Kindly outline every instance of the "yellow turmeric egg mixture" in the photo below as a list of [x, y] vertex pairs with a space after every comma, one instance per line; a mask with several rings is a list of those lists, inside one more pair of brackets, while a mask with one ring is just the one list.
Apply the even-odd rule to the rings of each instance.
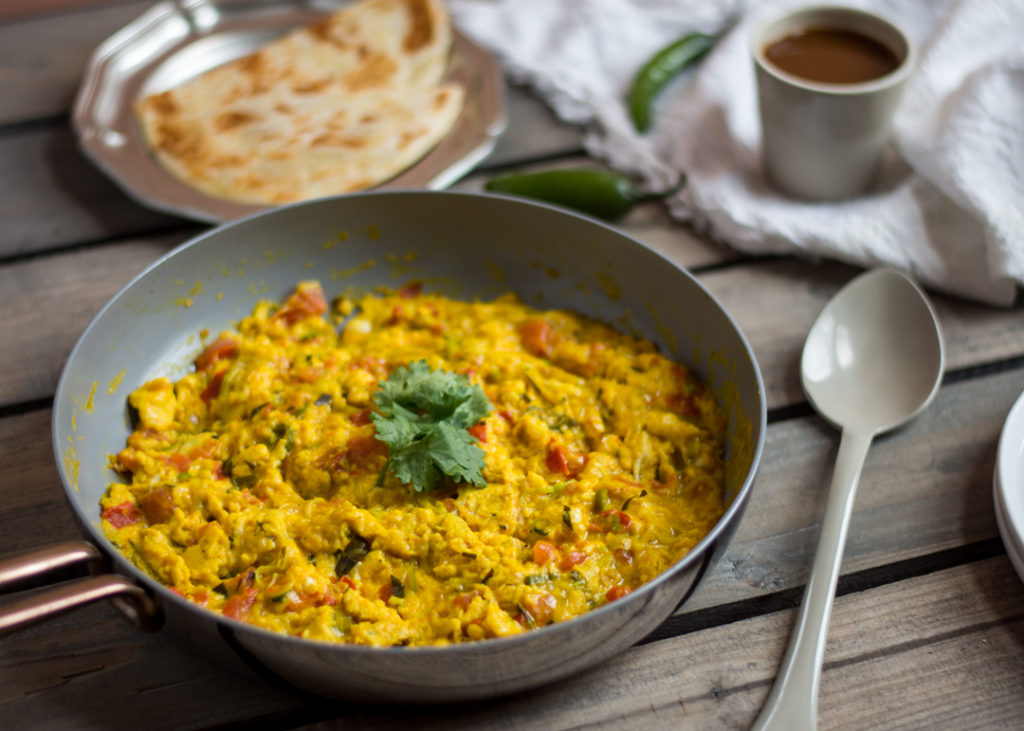
[[[336, 300], [331, 313], [319, 283], [304, 281], [284, 303], [262, 302], [232, 331], [219, 334], [195, 360], [195, 369], [175, 383], [159, 377], [136, 389], [128, 398], [136, 429], [111, 463], [126, 481], [112, 484], [101, 501], [104, 530], [111, 541], [138, 567], [197, 604], [253, 625], [313, 639], [375, 645], [435, 645], [509, 635], [573, 617], [621, 597], [676, 563], [709, 531], [723, 513], [725, 416], [706, 387], [646, 342], [566, 311], [537, 311], [509, 295], [484, 304], [455, 301], [409, 286], [391, 295]], [[447, 404], [449, 416], [435, 417], [434, 406], [385, 404], [385, 387], [398, 388], [397, 376]], [[393, 446], [405, 437], [405, 453]]]

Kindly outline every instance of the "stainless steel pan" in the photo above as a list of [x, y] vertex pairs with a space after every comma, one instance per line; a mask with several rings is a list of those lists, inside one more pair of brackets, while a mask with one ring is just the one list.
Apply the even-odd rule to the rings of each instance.
[[[279, 682], [328, 696], [440, 702], [491, 696], [545, 684], [599, 662], [642, 639], [687, 598], [729, 541], [748, 497], [764, 443], [766, 408], [761, 376], [748, 343], [728, 314], [690, 274], [618, 231], [593, 220], [541, 204], [494, 196], [429, 192], [378, 192], [302, 203], [264, 213], [213, 230], [179, 247], [141, 273], [106, 305], [87, 328], [68, 359], [56, 392], [52, 425], [55, 454], [69, 501], [90, 540], [0, 564], [0, 584], [19, 580], [30, 573], [82, 561], [114, 570], [42, 597], [3, 605], [0, 631], [97, 598], [116, 596], [131, 616], [148, 627], [162, 626], [219, 660], [275, 677]], [[116, 476], [108, 467], [108, 456], [120, 450], [130, 430], [125, 400], [130, 391], [155, 375], [181, 376], [202, 346], [196, 334], [204, 328], [215, 334], [249, 313], [256, 299], [284, 297], [299, 280], [319, 278], [328, 296], [423, 279], [427, 289], [462, 298], [489, 298], [512, 289], [529, 305], [569, 308], [648, 337], [711, 384], [730, 417], [727, 466], [730, 506], [712, 532], [676, 566], [626, 597], [572, 620], [512, 637], [437, 648], [372, 648], [324, 643], [277, 634], [220, 616], [182, 599], [137, 570], [108, 545], [100, 529], [99, 497]]]

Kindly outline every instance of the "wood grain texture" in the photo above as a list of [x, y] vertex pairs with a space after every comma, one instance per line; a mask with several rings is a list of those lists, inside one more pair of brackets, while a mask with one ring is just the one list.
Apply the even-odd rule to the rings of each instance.
[[162, 230], [195, 227], [189, 221], [155, 212], [134, 201], [104, 175], [80, 152], [72, 134], [64, 127], [47, 127], [0, 137], [0, 258], [36, 253], [65, 246]]
[[0, 268], [0, 308], [6, 319], [4, 330], [6, 341], [0, 358], [7, 377], [0, 379], [0, 406], [52, 397], [66, 357], [90, 320], [108, 299], [142, 269], [184, 239], [182, 235], [146, 240], [131, 241], [64, 253], [56, 256], [32, 259]]
[[118, 0], [5, 0], [0, 6], [0, 22], [58, 13], [88, 9], [116, 3]]
[[[1024, 709], [1024, 612], [1020, 609], [1024, 591], [1005, 558], [996, 558], [837, 599], [818, 706], [820, 728], [899, 728], [918, 729], [1013, 728]], [[767, 695], [795, 613], [786, 611], [636, 647], [604, 666], [549, 688], [512, 698], [454, 708], [377, 710], [355, 710], [335, 719], [307, 725], [306, 729], [400, 729], [415, 719], [417, 728], [532, 729], [598, 728], [603, 729], [747, 729]], [[1000, 683], [986, 683], [982, 678], [1000, 678]]]
[[[929, 409], [903, 429], [874, 440], [860, 480], [844, 556], [842, 574], [880, 567], [998, 536], [992, 504], [993, 450], [1009, 407], [1024, 388], [1024, 369], [950, 385], [942, 389]], [[807, 580], [840, 435], [816, 416], [785, 421], [771, 426], [759, 475], [744, 517], [725, 555], [685, 608], [689, 613], [800, 586]]]

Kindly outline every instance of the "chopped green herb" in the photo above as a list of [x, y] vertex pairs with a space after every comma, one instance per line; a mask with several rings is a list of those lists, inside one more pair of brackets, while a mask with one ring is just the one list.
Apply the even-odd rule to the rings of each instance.
[[257, 482], [258, 476], [253, 472], [242, 475], [232, 475], [230, 479], [233, 485], [237, 488], [247, 488], [252, 486]]
[[340, 577], [346, 574], [367, 556], [370, 550], [370, 543], [356, 533], [346, 546], [340, 553], [337, 562], [335, 570], [336, 575]]
[[273, 433], [278, 441], [284, 439], [285, 449], [285, 453], [290, 452], [294, 444], [295, 438], [293, 429], [289, 426], [283, 423], [277, 423], [273, 428]]
[[381, 383], [374, 399], [378, 410], [370, 415], [376, 429], [376, 438], [389, 446], [389, 457], [378, 483], [382, 483], [385, 472], [389, 469], [400, 482], [411, 485], [417, 492], [436, 490], [446, 475], [458, 482], [469, 482], [478, 486], [486, 485], [482, 475], [484, 454], [477, 441], [467, 430], [489, 414], [492, 407], [481, 389], [471, 383], [466, 376], [441, 370], [433, 370], [421, 359], [406, 367], [400, 367]]
[[562, 522], [571, 530], [573, 530], [573, 526], [571, 518], [571, 513], [570, 509], [568, 505], [564, 505], [562, 515]]
[[647, 491], [643, 488], [640, 493], [631, 497], [625, 501], [622, 507], [623, 512], [627, 509], [632, 500], [636, 498], [641, 498], [647, 495]]
[[517, 603], [516, 606], [522, 616], [524, 620], [530, 628], [536, 628], [537, 626], [535, 619], [532, 615], [521, 603]]
[[392, 596], [400, 599], [404, 597], [404, 587], [401, 581], [393, 575], [391, 575], [390, 580], [392, 592]]
[[547, 574], [532, 574], [524, 577], [524, 584], [532, 586], [542, 583], [548, 579]]

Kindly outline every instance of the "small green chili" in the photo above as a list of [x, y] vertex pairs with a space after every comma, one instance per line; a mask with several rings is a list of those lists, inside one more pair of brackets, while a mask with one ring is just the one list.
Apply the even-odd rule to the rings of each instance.
[[637, 130], [643, 133], [649, 129], [652, 121], [652, 111], [655, 99], [665, 86], [691, 64], [705, 54], [713, 45], [714, 37], [699, 33], [690, 33], [663, 48], [653, 55], [641, 68], [636, 75], [630, 90], [628, 102], [630, 115]]
[[683, 180], [669, 190], [653, 192], [638, 187], [628, 176], [612, 171], [587, 168], [566, 168], [527, 173], [514, 173], [498, 176], [485, 183], [485, 190], [549, 202], [579, 211], [595, 217], [611, 221], [623, 217], [636, 203], [664, 198], [682, 189]]

